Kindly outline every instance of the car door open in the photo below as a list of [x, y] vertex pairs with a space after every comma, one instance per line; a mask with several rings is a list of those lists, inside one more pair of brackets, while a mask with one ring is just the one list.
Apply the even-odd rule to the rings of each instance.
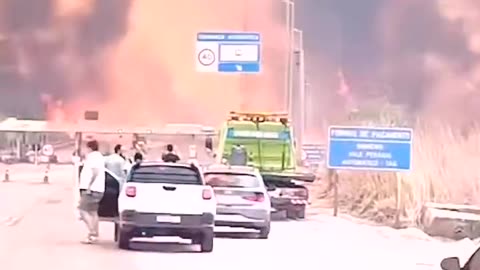
[[118, 199], [120, 191], [120, 185], [118, 180], [111, 174], [107, 171], [105, 174], [105, 190], [104, 195], [100, 203], [98, 213], [102, 220], [114, 220], [119, 215], [118, 210]]
[[[105, 190], [104, 195], [101, 201], [100, 201], [98, 213], [102, 221], [114, 221], [118, 216], [118, 199], [120, 191], [120, 186], [119, 182], [114, 175], [107, 171], [105, 173]], [[83, 168], [83, 164], [78, 167], [78, 173], [77, 186], [80, 180], [80, 174]]]

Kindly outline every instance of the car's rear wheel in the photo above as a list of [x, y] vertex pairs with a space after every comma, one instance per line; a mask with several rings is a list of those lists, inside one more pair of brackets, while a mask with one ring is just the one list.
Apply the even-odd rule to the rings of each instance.
[[[201, 252], [206, 253], [212, 252], [213, 251], [214, 233], [212, 228], [212, 231], [209, 231], [203, 234], [201, 240], [200, 247], [201, 245]], [[194, 241], [195, 243], [195, 240]]]
[[201, 234], [196, 234], [198, 235], [194, 235], [192, 239], [192, 244], [196, 245], [200, 245], [201, 244], [203, 239], [203, 235]]
[[262, 239], [268, 239], [270, 231], [270, 224], [268, 224], [268, 225], [259, 229], [259, 238]]
[[126, 250], [130, 249], [130, 241], [132, 238], [132, 234], [129, 232], [122, 231], [121, 228], [118, 228], [117, 232], [118, 232], [117, 240], [117, 244], [120, 249], [124, 249]]

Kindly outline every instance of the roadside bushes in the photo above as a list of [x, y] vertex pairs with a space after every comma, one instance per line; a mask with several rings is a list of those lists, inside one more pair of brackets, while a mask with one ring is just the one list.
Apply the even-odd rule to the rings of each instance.
[[[480, 129], [472, 128], [467, 135], [452, 126], [443, 124], [418, 122], [414, 129], [415, 133], [413, 151], [413, 169], [411, 173], [399, 175], [403, 181], [402, 191], [403, 201], [403, 220], [413, 225], [417, 218], [422, 205], [426, 202], [452, 203], [459, 204], [480, 204]], [[395, 215], [396, 177], [395, 173], [351, 172], [339, 172], [339, 189], [340, 205], [342, 210], [358, 216], [374, 220], [378, 222], [392, 224]]]

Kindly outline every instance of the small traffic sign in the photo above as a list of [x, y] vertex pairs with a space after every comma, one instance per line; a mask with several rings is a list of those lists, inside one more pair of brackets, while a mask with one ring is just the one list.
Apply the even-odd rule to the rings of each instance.
[[324, 144], [303, 144], [302, 147], [302, 151], [303, 159], [309, 163], [310, 164], [318, 166], [322, 165], [325, 161], [326, 149], [326, 145]]
[[196, 53], [196, 65], [197, 71], [202, 72], [237, 73], [259, 73], [261, 69], [261, 39], [259, 33], [238, 32], [234, 33], [203, 32], [197, 34]]
[[198, 59], [199, 63], [205, 66], [209, 66], [213, 64], [214, 63], [216, 59], [215, 54], [211, 49], [204, 49], [200, 51], [198, 55]]

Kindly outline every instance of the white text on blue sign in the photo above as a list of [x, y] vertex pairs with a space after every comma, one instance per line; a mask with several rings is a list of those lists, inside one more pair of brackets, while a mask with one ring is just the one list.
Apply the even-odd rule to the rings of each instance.
[[411, 164], [411, 146], [413, 133], [411, 129], [369, 128], [341, 127], [330, 128], [329, 141], [329, 154], [328, 165], [332, 168], [361, 169], [401, 171], [410, 170]]

